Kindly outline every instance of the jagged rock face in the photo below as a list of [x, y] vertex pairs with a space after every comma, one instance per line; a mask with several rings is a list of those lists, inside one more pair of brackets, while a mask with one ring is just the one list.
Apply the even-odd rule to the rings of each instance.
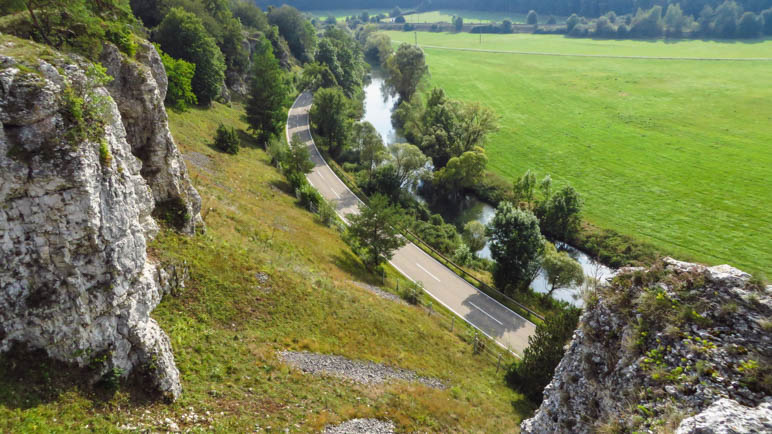
[[189, 180], [185, 164], [168, 128], [168, 120], [163, 103], [166, 95], [167, 79], [160, 56], [151, 44], [143, 42], [139, 46], [136, 60], [128, 60], [113, 44], [106, 44], [100, 59], [108, 74], [115, 78], [106, 87], [117, 104], [126, 133], [126, 139], [132, 148], [132, 153], [142, 161], [141, 175], [151, 187], [157, 208], [155, 216], [175, 215], [173, 222], [182, 232], [192, 233], [197, 227], [202, 228], [203, 222], [200, 216], [201, 199]]
[[[761, 288], [750, 282], [751, 275], [728, 266], [706, 267], [667, 258], [648, 270], [624, 270], [607, 286], [599, 288], [595, 296], [589, 298], [578, 328], [550, 383], [544, 391], [544, 400], [534, 417], [523, 422], [521, 429], [527, 433], [619, 431], [656, 432], [667, 426], [674, 430], [682, 419], [701, 412], [720, 399], [732, 399], [746, 412], [768, 398], [772, 384], [772, 335], [769, 331], [772, 321], [772, 287]], [[710, 417], [713, 422], [722, 412], [714, 411]]]
[[744, 407], [735, 401], [727, 399], [721, 399], [713, 404], [699, 415], [685, 419], [678, 427], [676, 434], [723, 434], [746, 433], [757, 433], [772, 432], [772, 403], [764, 403], [755, 408]]
[[[182, 389], [168, 338], [149, 314], [161, 300], [163, 273], [147, 259], [146, 240], [159, 230], [151, 215], [160, 199], [185, 197], [189, 211], [197, 216], [198, 196], [185, 176], [185, 168], [167, 128], [157, 81], [150, 74], [151, 69], [128, 60], [124, 66], [111, 65], [120, 85], [104, 86], [87, 73], [88, 62], [56, 54], [55, 58], [23, 60], [3, 55], [4, 49], [28, 43], [30, 53], [39, 45], [17, 40], [0, 44], [0, 258], [0, 352], [8, 351], [17, 344], [45, 350], [51, 358], [95, 368], [95, 380], [106, 373], [127, 375], [139, 369], [148, 374], [154, 387], [168, 398], [175, 399]], [[135, 158], [135, 147], [144, 152], [145, 160]], [[145, 171], [143, 163], [151, 164], [152, 170]], [[121, 100], [124, 110], [114, 101]]]

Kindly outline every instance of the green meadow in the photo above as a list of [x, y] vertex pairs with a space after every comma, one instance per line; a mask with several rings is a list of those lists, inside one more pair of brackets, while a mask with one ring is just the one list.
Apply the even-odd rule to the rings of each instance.
[[[500, 116], [500, 130], [491, 137], [487, 146], [491, 170], [512, 180], [528, 169], [576, 187], [585, 199], [585, 218], [593, 224], [618, 231], [652, 243], [664, 253], [711, 264], [728, 263], [752, 272], [772, 272], [772, 61], [726, 61], [637, 59], [490, 53], [425, 47], [430, 73], [429, 86], [442, 86], [451, 97], [484, 103]], [[419, 44], [426, 45], [543, 53], [624, 56], [772, 58], [772, 40], [754, 42], [672, 41], [607, 41], [535, 35], [482, 35], [458, 34], [418, 33]], [[412, 33], [389, 32], [395, 42], [412, 40]]]

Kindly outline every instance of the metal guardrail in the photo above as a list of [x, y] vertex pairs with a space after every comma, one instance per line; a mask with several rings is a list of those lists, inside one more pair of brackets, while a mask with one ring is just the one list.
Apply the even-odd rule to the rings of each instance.
[[[543, 322], [545, 321], [544, 316], [517, 301], [484, 282], [450, 259], [423, 240], [409, 229], [407, 227], [399, 229], [409, 240], [428, 253], [464, 279], [468, 283], [487, 295], [511, 309], [516, 311], [523, 316], [527, 317], [529, 316]], [[367, 195], [363, 192], [343, 169], [333, 160], [327, 155], [323, 156], [328, 162], [329, 166], [351, 191], [355, 193], [366, 205], [369, 201]]]

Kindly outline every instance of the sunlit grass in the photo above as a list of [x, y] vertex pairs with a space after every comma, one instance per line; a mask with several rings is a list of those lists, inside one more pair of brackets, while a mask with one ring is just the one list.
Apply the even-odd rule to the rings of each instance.
[[[8, 395], [21, 386], [18, 379], [0, 381], [0, 431], [42, 431], [81, 429], [88, 423], [91, 430], [109, 431], [124, 423], [161, 428], [151, 422], [169, 417], [185, 429], [180, 417], [192, 407], [197, 414], [213, 414], [214, 425], [201, 425], [207, 430], [222, 432], [249, 432], [257, 427], [306, 432], [318, 430], [328, 424], [358, 417], [373, 417], [393, 419], [401, 430], [439, 432], [462, 431], [514, 431], [533, 406], [505, 385], [502, 374], [490, 360], [472, 355], [472, 348], [442, 327], [436, 315], [430, 316], [423, 310], [381, 299], [349, 283], [353, 280], [374, 282], [335, 231], [316, 222], [312, 215], [298, 206], [282, 176], [268, 164], [267, 154], [247, 142], [236, 157], [218, 152], [209, 147], [219, 122], [244, 130], [240, 108], [217, 104], [209, 111], [195, 109], [185, 114], [170, 113], [170, 125], [181, 151], [196, 161], [188, 166], [195, 185], [202, 196], [207, 233], [193, 237], [181, 236], [165, 229], [151, 245], [151, 255], [162, 262], [188, 265], [192, 276], [180, 294], [167, 296], [153, 314], [170, 338], [183, 383], [183, 395], [176, 404], [136, 401], [124, 390], [105, 403], [72, 386], [54, 399], [19, 408], [19, 400]], [[365, 388], [338, 380], [304, 375], [281, 364], [275, 352], [285, 349], [331, 353], [412, 369], [422, 375], [442, 378], [452, 387], [441, 391], [410, 383]], [[262, 284], [257, 273], [270, 277]]]
[[[772, 61], [721, 61], [617, 59], [478, 53], [426, 48], [431, 85], [443, 87], [450, 97], [485, 103], [500, 115], [501, 130], [492, 136], [487, 147], [491, 170], [512, 179], [533, 168], [540, 177], [548, 173], [559, 183], [571, 183], [586, 199], [585, 216], [592, 223], [649, 241], [664, 253], [713, 264], [728, 263], [750, 271], [772, 271], [772, 191], [769, 180], [772, 175], [772, 86]], [[697, 41], [670, 42], [577, 40], [555, 36], [483, 35], [483, 48], [585, 54], [738, 57], [772, 57], [772, 40], [757, 43]], [[449, 46], [473, 46], [478, 35], [418, 33], [419, 43]], [[391, 32], [393, 40], [408, 40], [405, 33]]]

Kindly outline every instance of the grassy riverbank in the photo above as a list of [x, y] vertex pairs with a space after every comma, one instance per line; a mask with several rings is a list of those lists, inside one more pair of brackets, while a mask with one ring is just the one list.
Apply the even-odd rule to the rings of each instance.
[[[772, 88], [760, 84], [772, 81], [772, 61], [721, 61], [621, 59], [498, 54], [425, 48], [431, 75], [430, 84], [443, 87], [450, 97], [484, 102], [501, 116], [501, 130], [492, 136], [488, 146], [491, 170], [511, 180], [530, 168], [540, 175], [550, 173], [557, 183], [570, 182], [586, 199], [585, 215], [588, 221], [650, 243], [664, 253], [713, 264], [726, 262], [750, 271], [772, 271], [772, 248], [767, 241], [772, 237], [772, 189], [768, 188], [772, 164], [772, 117]], [[582, 54], [706, 57], [772, 57], [772, 40], [756, 43], [697, 41], [670, 42], [581, 40], [545, 35], [483, 35], [483, 46], [478, 45], [478, 35], [419, 33], [420, 44], [504, 50]], [[412, 34], [389, 32], [394, 41], [412, 40]]]
[[[374, 282], [335, 231], [317, 223], [312, 215], [298, 206], [282, 175], [269, 165], [267, 155], [242, 136], [246, 145], [235, 157], [217, 152], [210, 147], [218, 122], [243, 130], [242, 109], [215, 104], [213, 109], [170, 114], [171, 129], [186, 158], [193, 182], [202, 197], [208, 233], [189, 238], [164, 230], [151, 245], [151, 255], [161, 261], [189, 265], [191, 277], [182, 293], [167, 296], [152, 314], [170, 337], [184, 389], [181, 399], [172, 405], [148, 401], [125, 386], [112, 396], [97, 395], [69, 379], [58, 366], [47, 365], [19, 374], [19, 364], [6, 359], [0, 360], [0, 432], [115, 431], [123, 424], [139, 430], [166, 431], [166, 417], [183, 429], [225, 432], [275, 431], [310, 432], [355, 417], [391, 418], [402, 430], [433, 432], [470, 431], [516, 431], [518, 422], [533, 409], [531, 404], [504, 384], [503, 375], [489, 359], [473, 355], [471, 346], [447, 331], [444, 320], [421, 309], [378, 298], [350, 281]], [[451, 387], [440, 391], [411, 383], [364, 387], [337, 380], [304, 375], [283, 365], [275, 353], [284, 349], [331, 353], [413, 369], [421, 375], [443, 378]], [[193, 413], [204, 419], [196, 422], [188, 416]]]

